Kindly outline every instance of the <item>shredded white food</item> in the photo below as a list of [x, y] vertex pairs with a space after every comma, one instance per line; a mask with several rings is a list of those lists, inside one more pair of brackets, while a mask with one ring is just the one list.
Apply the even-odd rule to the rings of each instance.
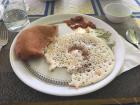
[[47, 51], [45, 54], [46, 59], [49, 64], [50, 64], [49, 69], [51, 71], [55, 69], [57, 67], [62, 67], [67, 68], [67, 70], [71, 75], [71, 81], [68, 85], [73, 86], [77, 88], [89, 85], [96, 82], [101, 80], [105, 78], [108, 74], [110, 74], [113, 69], [115, 63], [114, 56], [114, 55], [112, 51], [107, 45], [104, 41], [94, 35], [92, 35], [89, 33], [75, 33], [77, 32], [67, 35], [56, 38], [58, 39], [47, 47]]

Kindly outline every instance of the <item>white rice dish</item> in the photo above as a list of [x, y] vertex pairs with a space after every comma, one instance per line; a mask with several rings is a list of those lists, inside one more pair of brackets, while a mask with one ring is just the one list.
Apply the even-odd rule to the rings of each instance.
[[61, 68], [66, 68], [67, 72], [71, 74], [71, 80], [69, 83], [70, 86], [73, 86], [77, 88], [86, 86], [97, 82], [103, 79], [108, 75], [110, 74], [113, 69], [115, 64], [114, 55], [112, 51], [108, 46], [102, 39], [90, 34], [91, 33], [81, 33], [73, 32], [75, 33], [71, 33], [68, 35], [62, 36], [57, 38], [55, 42], [51, 43], [47, 48], [47, 50], [45, 54], [46, 59], [49, 65], [49, 70], [51, 71], [56, 70], [54, 69], [58, 67]]

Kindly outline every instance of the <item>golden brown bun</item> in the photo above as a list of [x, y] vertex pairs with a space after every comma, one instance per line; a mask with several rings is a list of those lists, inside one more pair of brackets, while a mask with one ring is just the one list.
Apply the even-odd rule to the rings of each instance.
[[16, 56], [22, 60], [26, 61], [27, 60], [31, 58], [35, 58], [40, 57], [44, 55], [43, 52], [43, 48], [44, 48], [49, 45], [52, 41], [54, 41], [56, 36], [57, 36], [58, 29], [57, 26], [49, 26], [37, 25], [39, 26], [34, 26], [23, 31], [22, 31], [17, 39], [15, 46], [15, 52]]

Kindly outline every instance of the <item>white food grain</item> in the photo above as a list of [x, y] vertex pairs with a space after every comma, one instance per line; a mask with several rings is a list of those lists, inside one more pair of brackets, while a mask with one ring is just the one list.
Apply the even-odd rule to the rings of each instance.
[[45, 56], [50, 65], [50, 66], [49, 70], [51, 71], [57, 67], [63, 67], [67, 68], [67, 70], [71, 75], [71, 82], [68, 84], [77, 88], [81, 87], [86, 86], [99, 81], [103, 79], [109, 74], [110, 74], [113, 69], [115, 63], [113, 51], [107, 46], [107, 44], [99, 38], [95, 36], [88, 33], [83, 33], [85, 34], [79, 33], [71, 33], [71, 34], [57, 38], [57, 40], [49, 45], [45, 54]]

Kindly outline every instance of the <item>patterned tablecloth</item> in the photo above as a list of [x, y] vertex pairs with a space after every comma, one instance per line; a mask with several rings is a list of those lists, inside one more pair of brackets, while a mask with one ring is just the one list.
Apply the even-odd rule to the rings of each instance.
[[140, 26], [140, 0], [56, 0], [52, 1], [38, 0], [25, 0], [25, 1], [29, 7], [28, 15], [29, 14], [31, 16], [46, 16], [52, 14], [70, 13], [80, 13], [84, 14], [95, 15], [99, 16], [104, 15], [103, 7], [107, 4], [111, 2], [121, 2], [127, 5], [132, 11], [132, 15], [137, 24]]

